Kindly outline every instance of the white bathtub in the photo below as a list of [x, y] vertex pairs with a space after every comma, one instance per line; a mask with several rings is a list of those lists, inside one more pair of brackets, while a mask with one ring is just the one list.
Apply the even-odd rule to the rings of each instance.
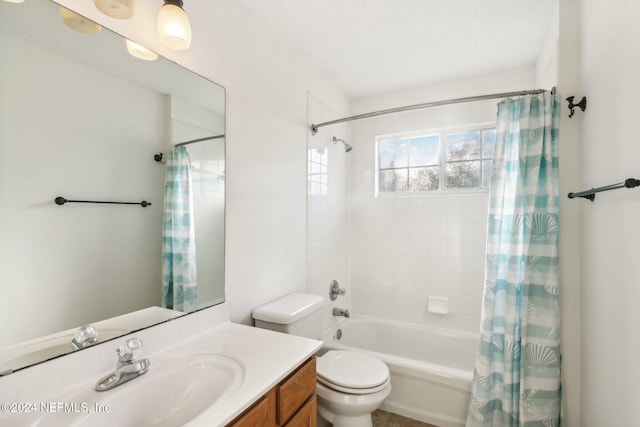
[[[452, 331], [372, 318], [357, 317], [346, 319], [323, 337], [326, 349], [344, 349], [365, 351], [376, 356], [387, 364], [391, 373], [392, 392], [381, 408], [382, 409], [442, 427], [459, 427], [465, 424], [472, 380], [474, 360], [478, 335], [464, 332]], [[341, 339], [337, 340], [338, 330], [341, 330]]]

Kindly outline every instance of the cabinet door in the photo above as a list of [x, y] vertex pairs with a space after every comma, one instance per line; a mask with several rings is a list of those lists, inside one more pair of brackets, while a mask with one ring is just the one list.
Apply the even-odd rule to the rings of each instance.
[[300, 410], [284, 427], [316, 427], [317, 421], [317, 414], [316, 409], [317, 401], [317, 397], [314, 395]]
[[228, 427], [273, 427], [276, 425], [275, 420], [275, 390], [273, 389], [270, 391], [251, 407], [229, 424]]
[[289, 377], [276, 387], [277, 395], [277, 421], [278, 425], [282, 425], [294, 415], [311, 396], [315, 394], [316, 382], [316, 362], [315, 357], [312, 357]]

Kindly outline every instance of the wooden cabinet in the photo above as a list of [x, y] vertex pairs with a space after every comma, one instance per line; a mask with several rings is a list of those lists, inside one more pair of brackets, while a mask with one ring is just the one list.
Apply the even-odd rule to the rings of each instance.
[[276, 401], [275, 394], [275, 389], [272, 389], [233, 421], [227, 426], [238, 427], [272, 427], [276, 425], [275, 416], [275, 405]]
[[284, 427], [316, 427], [317, 423], [317, 396], [314, 394], [307, 402], [294, 416]]
[[228, 427], [316, 427], [316, 421], [316, 361], [314, 356], [309, 359], [297, 369], [258, 400], [251, 406], [226, 426]]
[[277, 399], [277, 421], [278, 425], [282, 426], [315, 394], [316, 382], [316, 367], [315, 357], [310, 359], [294, 372], [275, 387]]

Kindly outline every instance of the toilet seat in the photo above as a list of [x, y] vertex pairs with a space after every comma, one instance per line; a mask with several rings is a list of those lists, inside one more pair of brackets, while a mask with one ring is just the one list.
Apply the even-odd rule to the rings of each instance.
[[351, 394], [365, 394], [374, 393], [383, 389], [387, 386], [390, 380], [388, 367], [381, 361], [370, 355], [361, 352], [332, 350], [317, 359], [317, 381], [334, 390]]
[[332, 390], [343, 393], [352, 395], [371, 394], [378, 392], [384, 389], [388, 386], [390, 382], [390, 378], [387, 378], [387, 380], [378, 386], [371, 388], [350, 388], [337, 385], [327, 381], [318, 376], [316, 379], [321, 384]]

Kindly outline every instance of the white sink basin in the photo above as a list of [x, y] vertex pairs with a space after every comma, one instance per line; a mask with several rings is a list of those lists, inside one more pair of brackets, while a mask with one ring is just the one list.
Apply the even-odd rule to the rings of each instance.
[[[106, 426], [132, 427], [155, 426], [181, 426], [198, 416], [202, 412], [230, 396], [241, 384], [244, 379], [244, 369], [242, 364], [234, 359], [217, 354], [203, 353], [150, 358], [151, 365], [147, 373], [109, 391], [99, 392], [94, 390], [95, 382], [83, 386], [81, 390], [56, 397], [51, 401], [69, 403], [76, 406], [62, 409], [55, 413], [49, 413], [33, 421], [33, 426], [45, 426], [54, 425], [99, 427]], [[106, 373], [96, 373], [96, 381]]]

